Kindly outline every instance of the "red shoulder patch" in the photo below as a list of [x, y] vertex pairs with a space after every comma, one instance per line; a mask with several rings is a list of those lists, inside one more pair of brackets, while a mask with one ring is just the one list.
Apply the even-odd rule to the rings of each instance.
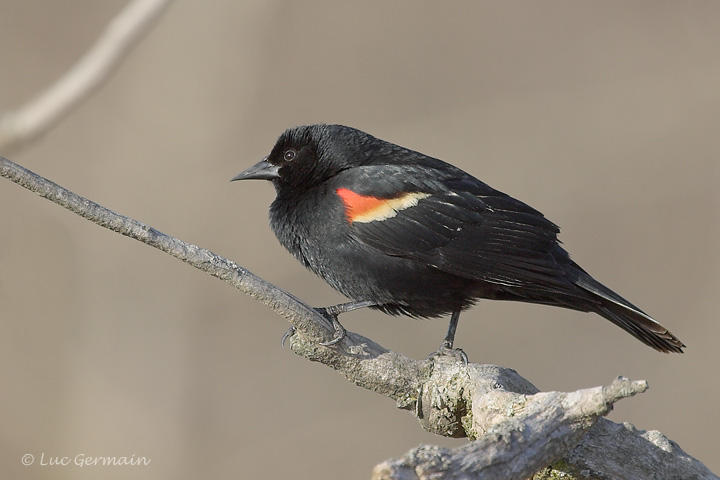
[[398, 212], [407, 208], [417, 205], [419, 200], [430, 195], [425, 193], [402, 193], [400, 196], [386, 199], [362, 195], [345, 188], [338, 188], [336, 192], [343, 202], [346, 210], [346, 216], [351, 223], [356, 222], [365, 223], [383, 220], [396, 216]]
[[384, 199], [368, 196], [364, 196], [345, 188], [340, 188], [336, 190], [345, 205], [347, 218], [352, 222], [357, 218], [371, 211], [380, 207], [385, 203]]

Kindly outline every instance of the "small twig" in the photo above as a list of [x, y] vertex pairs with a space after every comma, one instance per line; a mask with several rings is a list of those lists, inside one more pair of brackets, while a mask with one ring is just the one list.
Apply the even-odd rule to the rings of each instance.
[[131, 48], [143, 35], [169, 4], [171, 0], [134, 0], [123, 9], [111, 22], [89, 51], [64, 75], [38, 96], [14, 112], [7, 112], [0, 119], [0, 151], [6, 154], [12, 150], [32, 141], [47, 131], [69, 111], [97, 88], [111, 74]]

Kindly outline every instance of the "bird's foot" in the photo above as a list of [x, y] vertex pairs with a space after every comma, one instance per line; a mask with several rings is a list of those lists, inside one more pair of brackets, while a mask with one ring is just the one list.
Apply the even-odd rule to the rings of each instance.
[[326, 342], [319, 342], [319, 345], [326, 346], [331, 346], [340, 342], [346, 335], [347, 331], [340, 323], [337, 317], [339, 313], [343, 313], [349, 310], [342, 310], [342, 308], [345, 304], [322, 308], [315, 308], [319, 313], [327, 317], [330, 317], [332, 321], [334, 331], [333, 338]]
[[462, 362], [466, 368], [469, 362], [467, 354], [463, 350], [459, 348], [454, 348], [451, 342], [444, 341], [438, 349], [434, 352], [429, 355], [427, 359], [433, 361], [436, 357], [445, 356], [453, 357], [457, 362]]
[[325, 342], [320, 342], [319, 345], [324, 346], [331, 346], [336, 344], [343, 340], [347, 333], [346, 329], [341, 325], [337, 319], [337, 317], [333, 317], [333, 322], [334, 332], [333, 339], [329, 341]]
[[337, 344], [346, 336], [347, 332], [345, 328], [340, 324], [337, 317], [342, 313], [345, 313], [356, 309], [363, 308], [375, 305], [375, 303], [370, 301], [362, 301], [360, 302], [350, 302], [328, 307], [315, 308], [317, 309], [314, 309], [324, 316], [328, 317], [332, 320], [334, 331], [333, 339], [327, 342], [320, 342], [319, 344], [323, 346], [331, 346]]
[[[320, 342], [319, 345], [326, 346], [331, 346], [336, 344], [342, 340], [346, 335], [346, 330], [339, 322], [336, 317], [332, 316], [333, 322], [334, 332], [333, 339], [327, 342]], [[284, 349], [284, 345], [287, 339], [291, 337], [295, 334], [296, 330], [294, 326], [291, 326], [284, 334], [281, 340], [281, 345]]]

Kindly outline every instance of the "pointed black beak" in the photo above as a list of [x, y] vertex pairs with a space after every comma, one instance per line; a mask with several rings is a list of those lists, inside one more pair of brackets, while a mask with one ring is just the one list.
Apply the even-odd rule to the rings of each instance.
[[250, 179], [258, 179], [271, 180], [279, 177], [279, 167], [268, 162], [266, 158], [240, 173], [231, 179], [231, 181]]

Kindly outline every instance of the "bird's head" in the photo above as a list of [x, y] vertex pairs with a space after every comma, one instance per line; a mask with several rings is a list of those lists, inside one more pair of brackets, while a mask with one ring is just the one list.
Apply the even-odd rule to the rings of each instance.
[[363, 164], [370, 152], [364, 146], [378, 140], [363, 132], [346, 126], [318, 124], [314, 125], [294, 127], [287, 130], [280, 136], [270, 154], [261, 161], [237, 175], [231, 180], [260, 179], [272, 181], [278, 191], [288, 188], [303, 191], [323, 183], [344, 170]]

